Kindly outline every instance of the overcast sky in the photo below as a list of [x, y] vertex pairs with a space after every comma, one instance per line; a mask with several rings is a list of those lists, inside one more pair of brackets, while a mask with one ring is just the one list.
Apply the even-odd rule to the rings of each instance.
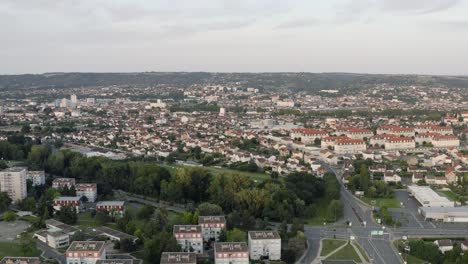
[[0, 0], [0, 74], [37, 73], [61, 71], [102, 72], [169, 71], [270, 72], [284, 71], [390, 73], [457, 74], [468, 75], [468, 0]]

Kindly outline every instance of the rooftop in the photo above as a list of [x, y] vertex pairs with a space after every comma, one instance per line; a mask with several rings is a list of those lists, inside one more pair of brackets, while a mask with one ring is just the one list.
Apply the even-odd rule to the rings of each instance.
[[202, 232], [201, 227], [200, 225], [174, 225], [173, 230], [174, 233], [200, 233]]
[[105, 242], [101, 241], [73, 241], [67, 250], [67, 252], [70, 251], [96, 251], [96, 252], [100, 251], [104, 248], [105, 244]]
[[28, 170], [27, 169], [26, 167], [10, 167], [12, 168], [7, 168], [1, 171], [2, 172], [20, 172], [24, 170]]
[[226, 221], [225, 216], [199, 216], [198, 221], [199, 224], [206, 223], [225, 223]]
[[185, 264], [192, 263], [196, 263], [196, 253], [190, 252], [192, 253], [182, 252], [163, 252], [162, 254], [160, 263], [163, 264], [174, 264], [181, 263]]
[[37, 257], [15, 257], [5, 256], [0, 262], [0, 264], [39, 264], [41, 263], [39, 258]]
[[251, 239], [259, 239], [257, 240], [264, 239], [282, 239], [277, 231], [249, 231], [248, 234]]
[[227, 252], [225, 253], [236, 252], [244, 252], [248, 251], [248, 248], [247, 243], [243, 242], [223, 242], [221, 243], [215, 243], [214, 249], [216, 253], [220, 253]]

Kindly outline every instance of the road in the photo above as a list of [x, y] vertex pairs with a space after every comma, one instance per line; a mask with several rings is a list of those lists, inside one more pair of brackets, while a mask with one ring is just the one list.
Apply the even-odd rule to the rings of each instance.
[[44, 243], [40, 241], [37, 241], [37, 245], [36, 243], [38, 249], [43, 252], [41, 256], [48, 259], [54, 259], [58, 261], [63, 264], [66, 263], [66, 259], [64, 255], [65, 254], [61, 254], [55, 250], [48, 246]]

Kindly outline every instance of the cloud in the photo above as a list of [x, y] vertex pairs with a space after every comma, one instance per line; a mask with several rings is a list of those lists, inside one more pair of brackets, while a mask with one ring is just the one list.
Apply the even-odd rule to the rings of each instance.
[[444, 11], [457, 5], [462, 1], [460, 0], [381, 0], [381, 10], [384, 12], [396, 13], [409, 14], [426, 14]]
[[285, 29], [298, 28], [302, 28], [312, 26], [314, 26], [322, 23], [323, 21], [320, 20], [315, 18], [302, 18], [300, 19], [290, 20], [282, 23], [275, 27], [278, 29]]

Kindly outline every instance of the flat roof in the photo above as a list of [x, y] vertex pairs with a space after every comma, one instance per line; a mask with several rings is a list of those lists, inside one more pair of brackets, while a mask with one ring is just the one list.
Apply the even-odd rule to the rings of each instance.
[[24, 170], [27, 170], [27, 167], [9, 167], [11, 168], [7, 168], [1, 171], [2, 172], [20, 172]]
[[109, 259], [101, 260], [101, 259], [96, 261], [96, 264], [133, 264], [134, 260], [132, 259]]
[[186, 264], [191, 263], [195, 263], [197, 262], [196, 253], [190, 252], [163, 252], [161, 256], [161, 260], [160, 263], [163, 264], [176, 264], [181, 263]]
[[104, 248], [105, 244], [105, 242], [103, 241], [73, 241], [72, 243], [67, 250], [67, 252], [70, 251], [95, 251], [97, 252]]
[[123, 201], [101, 201], [97, 203], [96, 206], [124, 206], [125, 202]]
[[176, 233], [201, 233], [202, 231], [201, 226], [199, 225], [174, 225], [173, 228], [173, 232]]
[[442, 196], [441, 196], [429, 187], [427, 186], [423, 186], [411, 185], [407, 187], [413, 194], [418, 201], [423, 204], [438, 203], [454, 203], [447, 198]]
[[247, 243], [243, 242], [218, 242], [214, 244], [214, 249], [216, 253], [220, 253], [227, 252], [225, 253], [236, 252], [247, 252], [248, 250], [248, 248]]
[[39, 264], [41, 263], [39, 258], [37, 257], [15, 257], [5, 256], [0, 262], [0, 264]]
[[255, 240], [268, 239], [282, 239], [277, 231], [249, 231], [248, 234], [250, 238]]
[[198, 218], [198, 222], [199, 224], [206, 223], [225, 223], [226, 221], [225, 216], [199, 216]]
[[427, 214], [428, 213], [437, 213], [447, 215], [447, 217], [457, 217], [464, 216], [468, 217], [468, 206], [464, 206], [462, 207], [421, 207], [420, 209], [423, 213]]
[[74, 196], [60, 196], [62, 197], [55, 198], [54, 201], [79, 201], [80, 199], [80, 197]]

